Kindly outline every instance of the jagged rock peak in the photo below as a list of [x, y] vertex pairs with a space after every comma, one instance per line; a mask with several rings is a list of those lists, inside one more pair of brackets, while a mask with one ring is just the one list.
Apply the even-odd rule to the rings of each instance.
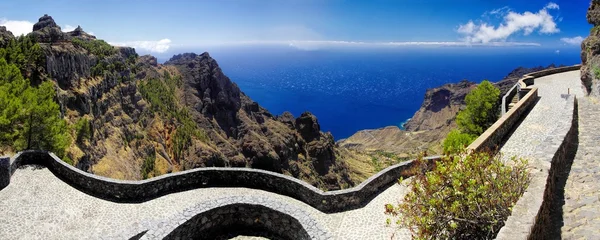
[[205, 58], [212, 59], [208, 52], [205, 52], [199, 55], [195, 53], [184, 53], [175, 55], [164, 64], [170, 64], [168, 63], [175, 64], [178, 62], [182, 62], [195, 59], [199, 57], [201, 58]]
[[33, 26], [33, 31], [37, 31], [43, 29], [47, 27], [56, 28], [60, 28], [55, 22], [52, 17], [46, 14], [44, 16], [40, 17], [38, 22]]
[[95, 40], [96, 38], [96, 37], [92, 35], [85, 32], [82, 27], [78, 25], [78, 27], [72, 31], [67, 34], [72, 37], [77, 37], [84, 40]]

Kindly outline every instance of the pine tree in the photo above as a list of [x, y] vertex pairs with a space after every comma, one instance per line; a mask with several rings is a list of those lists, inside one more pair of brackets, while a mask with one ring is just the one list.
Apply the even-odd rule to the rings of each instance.
[[479, 136], [497, 120], [497, 115], [498, 101], [501, 91], [488, 81], [485, 80], [468, 94], [465, 99], [466, 105], [466, 109], [462, 110], [457, 116], [457, 124], [461, 132], [472, 135]]

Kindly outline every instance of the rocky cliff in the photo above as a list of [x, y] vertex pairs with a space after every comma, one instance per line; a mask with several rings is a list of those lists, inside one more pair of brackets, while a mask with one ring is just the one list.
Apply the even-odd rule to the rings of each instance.
[[581, 79], [585, 92], [590, 95], [596, 96], [600, 96], [600, 1], [596, 0], [592, 0], [587, 12], [587, 21], [594, 26], [590, 31], [590, 35], [581, 43], [581, 58], [582, 62], [581, 73]]
[[[452, 129], [456, 127], [455, 119], [459, 111], [465, 108], [465, 98], [469, 91], [477, 85], [464, 79], [458, 83], [450, 83], [436, 88], [428, 89], [425, 94], [424, 100], [420, 108], [404, 126], [406, 130], [402, 130], [396, 126], [390, 126], [378, 129], [360, 131], [348, 138], [338, 142], [339, 146], [361, 152], [384, 151], [398, 154], [401, 156], [413, 156], [419, 152], [426, 151], [430, 154], [440, 154], [442, 151], [441, 143]], [[512, 71], [500, 81], [493, 84], [501, 90], [501, 97], [525, 74], [542, 70], [557, 67], [553, 64], [546, 67], [541, 66], [530, 68], [521, 67], [517, 68]]]
[[[105, 176], [122, 179], [140, 179], [192, 168], [213, 166], [226, 167], [253, 167], [291, 175], [323, 189], [338, 189], [353, 186], [354, 182], [349, 176], [348, 167], [340, 156], [330, 133], [323, 133], [315, 116], [307, 112], [295, 119], [289, 112], [279, 116], [274, 116], [244, 94], [234, 82], [224, 75], [216, 61], [208, 53], [198, 54], [189, 53], [177, 55], [161, 66], [153, 56], [139, 56], [133, 48], [111, 46], [86, 32], [80, 27], [71, 32], [63, 33], [52, 17], [45, 15], [33, 26], [33, 31], [28, 36], [41, 46], [44, 57], [43, 66], [39, 66], [37, 81], [53, 81], [56, 87], [56, 98], [60, 106], [62, 115], [70, 125], [69, 130], [73, 140], [65, 155], [76, 166], [86, 171]], [[0, 47], [15, 37], [4, 28], [0, 28]]]

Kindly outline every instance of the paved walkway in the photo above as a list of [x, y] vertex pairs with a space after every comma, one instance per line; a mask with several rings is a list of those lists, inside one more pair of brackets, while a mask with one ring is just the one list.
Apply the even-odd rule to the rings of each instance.
[[558, 125], [557, 118], [561, 116], [561, 111], [564, 111], [564, 107], [567, 102], [564, 98], [561, 98], [561, 94], [567, 94], [570, 88], [570, 93], [577, 95], [577, 97], [583, 96], [580, 79], [580, 72], [579, 70], [551, 75], [535, 79], [535, 85], [538, 89], [539, 102], [534, 107], [510, 137], [501, 149], [501, 151], [505, 160], [509, 159], [513, 156], [519, 156], [524, 158], [531, 159], [531, 155], [534, 151], [542, 142]]
[[579, 98], [579, 142], [578, 149], [571, 167], [565, 188], [565, 204], [562, 209], [563, 213], [564, 225], [561, 229], [563, 239], [600, 239], [600, 121], [600, 103], [598, 99], [585, 97], [587, 98]]
[[384, 191], [363, 208], [339, 213], [325, 214], [300, 201], [284, 196], [264, 191], [244, 188], [204, 188], [171, 194], [139, 204], [116, 203], [96, 198], [81, 192], [58, 179], [46, 168], [37, 169], [32, 166], [28, 166], [22, 169], [18, 169], [12, 177], [10, 185], [0, 192], [0, 239], [121, 239], [131, 237], [145, 229], [151, 230], [200, 203], [226, 197], [251, 198], [267, 198], [274, 202], [291, 205], [307, 214], [327, 230], [334, 239], [389, 239], [393, 235], [395, 239], [409, 239], [407, 230], [400, 230], [395, 233], [396, 229], [385, 226], [384, 203], [393, 203], [402, 198], [408, 188], [395, 184]]

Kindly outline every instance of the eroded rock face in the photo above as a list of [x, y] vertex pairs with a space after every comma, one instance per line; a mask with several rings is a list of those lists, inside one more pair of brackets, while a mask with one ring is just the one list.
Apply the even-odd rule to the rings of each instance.
[[14, 34], [13, 36], [12, 32], [8, 31], [5, 26], [0, 26], [0, 47], [4, 46], [12, 39], [14, 39]]
[[[199, 54], [188, 53], [175, 56], [164, 65], [176, 67], [181, 74], [184, 83], [183, 92], [183, 102], [190, 107], [194, 119], [204, 130], [208, 131], [209, 138], [223, 158], [222, 162], [227, 166], [243, 166], [287, 173], [307, 181], [319, 187], [327, 189], [338, 189], [342, 186], [349, 186], [353, 184], [349, 177], [345, 163], [337, 160], [334, 140], [330, 133], [324, 133], [320, 131], [320, 126], [316, 117], [308, 112], [303, 113], [299, 118], [295, 119], [288, 111], [277, 117], [274, 116], [243, 93], [236, 84], [223, 74], [216, 61], [207, 53]], [[200, 158], [196, 161], [205, 161]], [[204, 165], [200, 163], [195, 165]]]
[[477, 85], [473, 82], [470, 82], [465, 80], [455, 84], [446, 84], [438, 88], [429, 89], [426, 91], [425, 98], [421, 107], [415, 114], [411, 120], [405, 124], [405, 129], [408, 131], [431, 130], [450, 125], [450, 123], [456, 115], [465, 104], [464, 100], [469, 91]]
[[587, 12], [587, 19], [589, 23], [594, 25], [588, 37], [582, 42], [581, 47], [582, 50], [581, 55], [582, 65], [581, 70], [581, 79], [584, 89], [588, 95], [600, 96], [600, 23], [600, 1], [596, 0], [593, 0]]

